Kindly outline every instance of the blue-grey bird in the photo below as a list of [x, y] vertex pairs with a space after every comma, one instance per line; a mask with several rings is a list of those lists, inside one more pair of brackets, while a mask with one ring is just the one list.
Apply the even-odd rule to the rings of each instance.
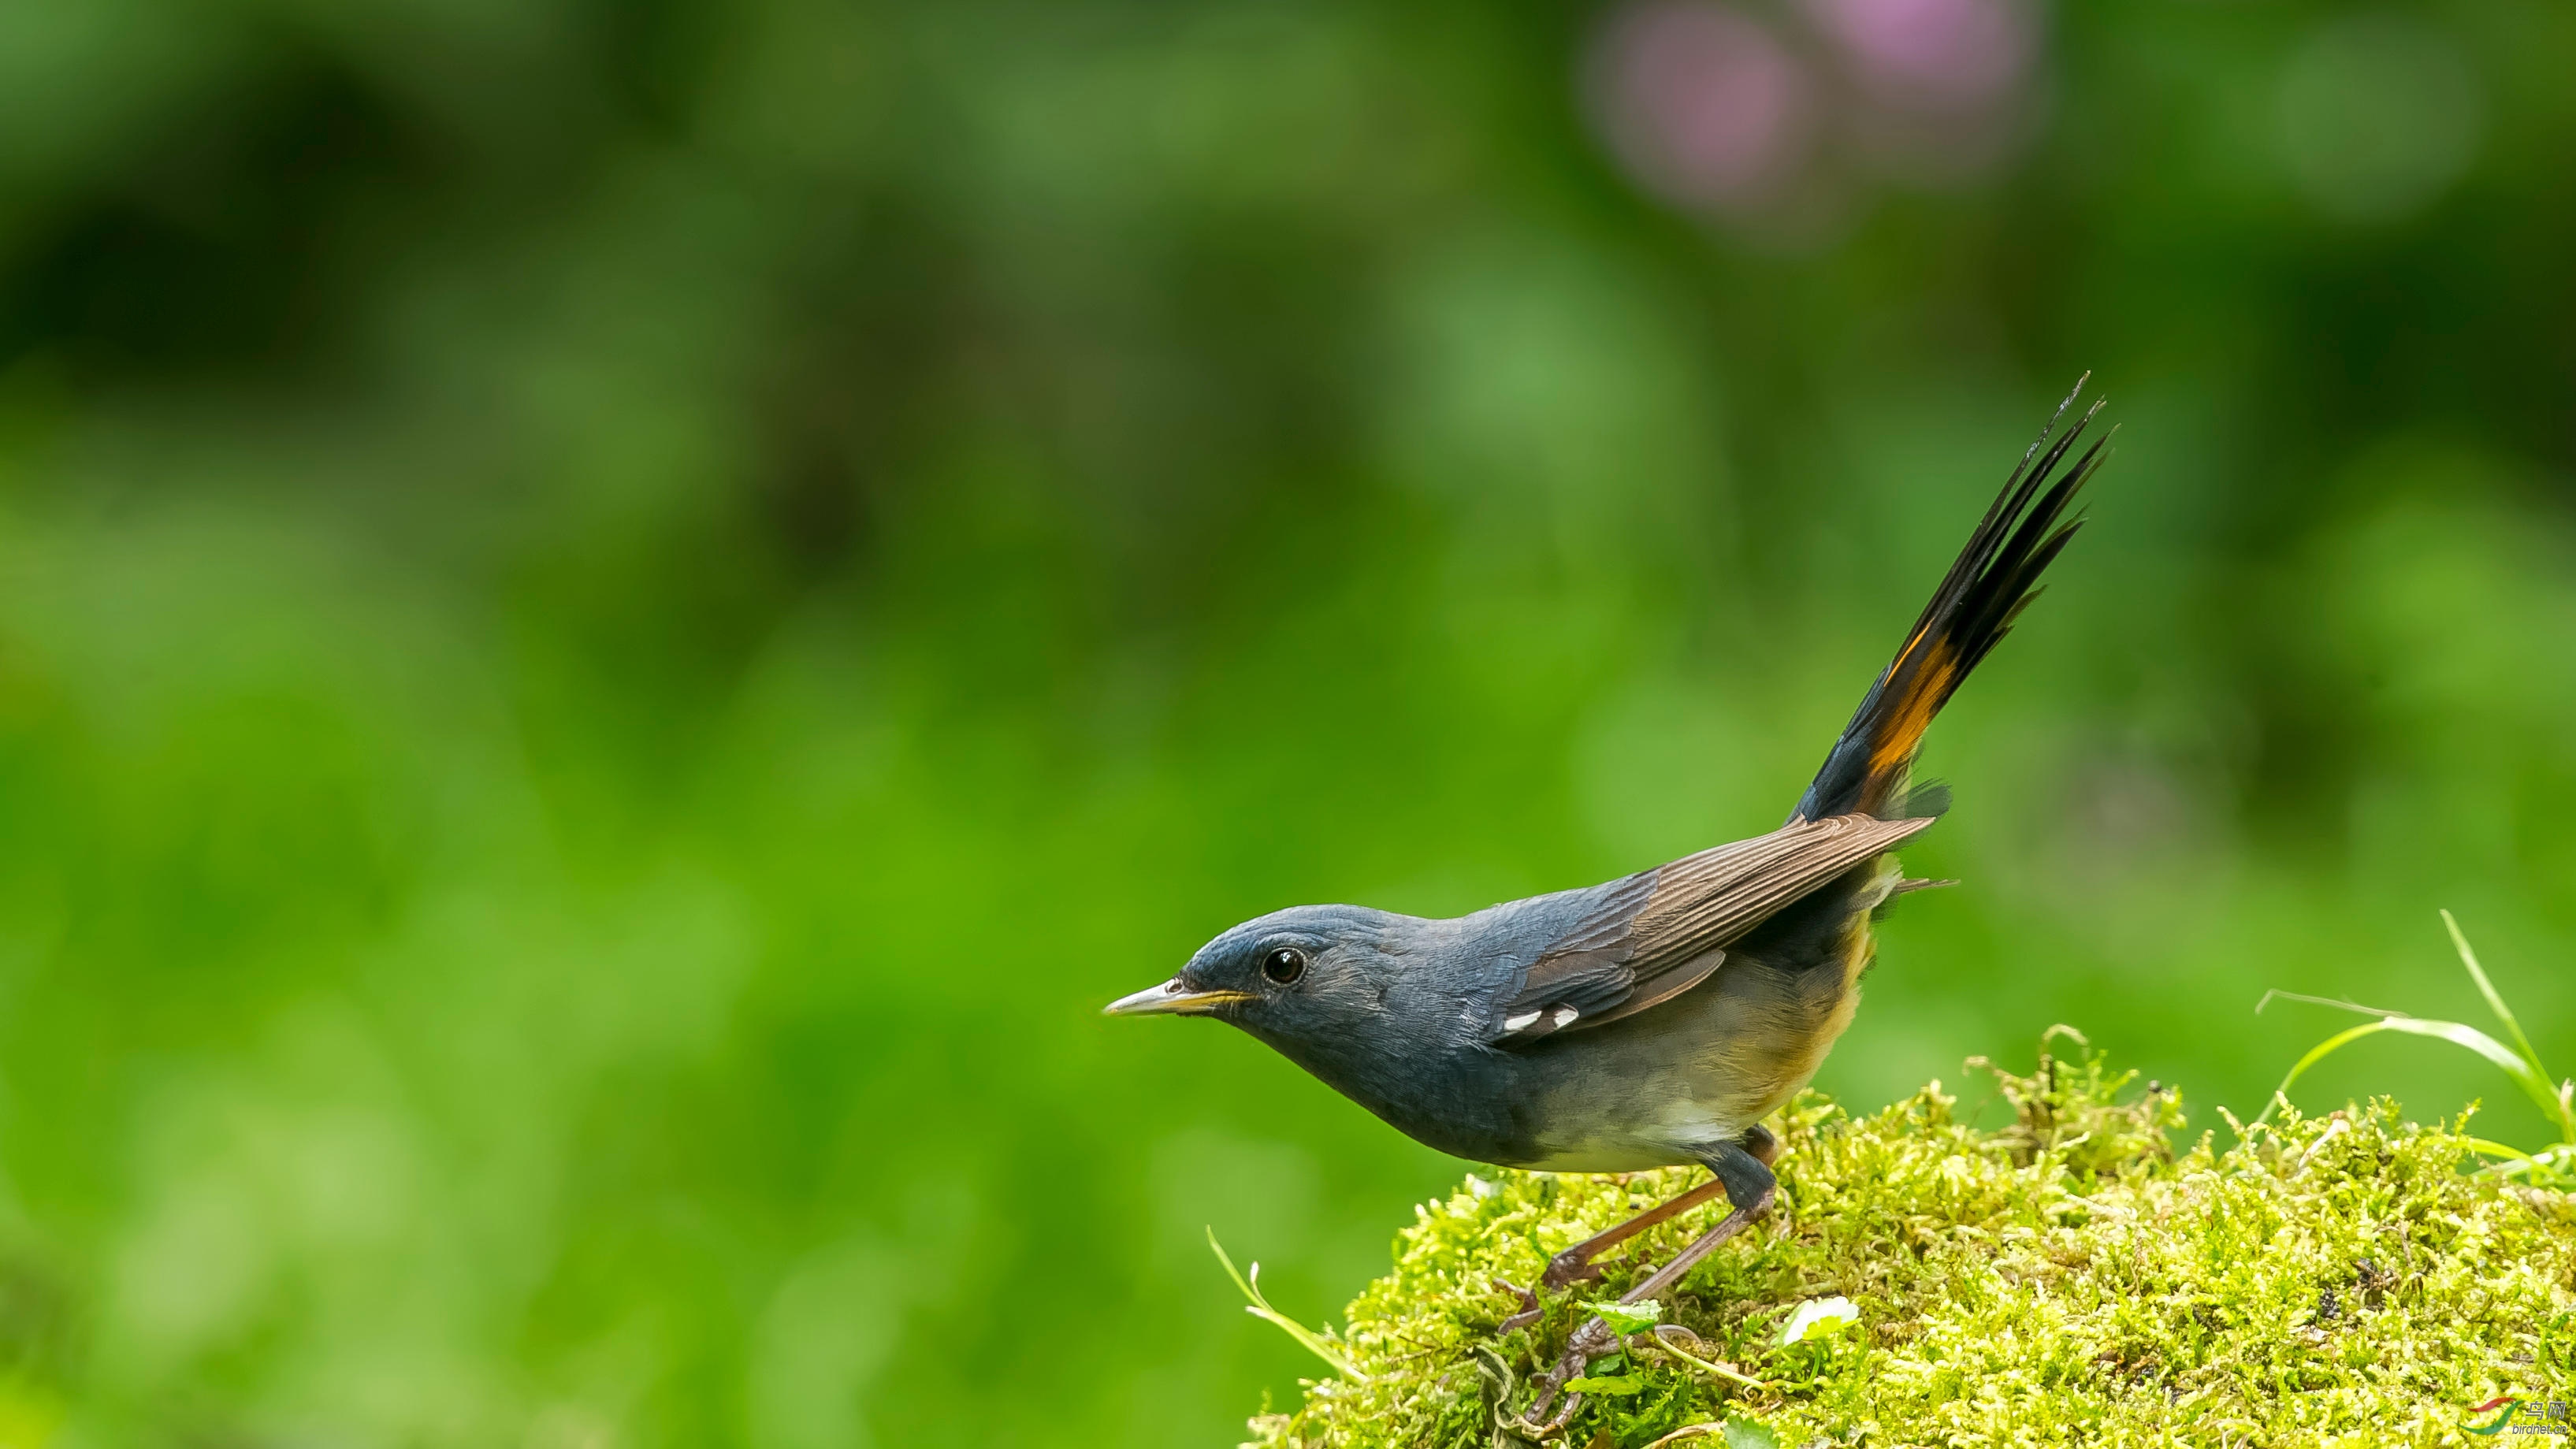
[[[1648, 1299], [1771, 1205], [1776, 1143], [1760, 1122], [1806, 1084], [1852, 1017], [1873, 952], [1872, 916], [1896, 894], [1925, 883], [1904, 879], [1891, 852], [1930, 825], [1947, 798], [1908, 782], [1927, 725], [2037, 594], [2037, 580], [2081, 525], [2068, 505], [2104, 457], [2105, 438], [2066, 464], [2100, 403], [2061, 429], [2081, 382], [2015, 469], [1781, 828], [1599, 885], [1512, 901], [1454, 919], [1423, 919], [1346, 904], [1287, 908], [1235, 926], [1202, 947], [1170, 981], [1113, 1002], [1108, 1013], [1208, 1016], [1239, 1026], [1412, 1138], [1462, 1159], [1549, 1171], [1623, 1171], [1698, 1163], [1714, 1181], [1558, 1255], [1541, 1283], [1550, 1289], [1599, 1272], [1590, 1261], [1609, 1247], [1723, 1191], [1735, 1211], [1626, 1297]], [[1615, 1341], [1597, 1318], [1580, 1330], [1531, 1411], [1544, 1414], [1559, 1386]]]

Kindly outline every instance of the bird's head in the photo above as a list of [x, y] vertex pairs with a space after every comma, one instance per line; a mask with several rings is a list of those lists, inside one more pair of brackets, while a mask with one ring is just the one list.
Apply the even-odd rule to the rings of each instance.
[[1104, 1009], [1110, 1015], [1168, 1014], [1218, 1017], [1279, 1045], [1320, 1042], [1361, 1028], [1381, 1016], [1401, 948], [1401, 928], [1411, 919], [1353, 906], [1304, 906], [1276, 912], [1236, 926], [1203, 946], [1171, 980], [1115, 1001]]
[[1108, 1015], [1202, 1015], [1229, 1022], [1412, 1137], [1442, 1151], [1486, 1161], [1521, 1161], [1507, 1094], [1480, 1090], [1499, 1058], [1483, 1048], [1492, 1016], [1488, 993], [1478, 987], [1499, 980], [1497, 960], [1471, 939], [1477, 917], [1435, 921], [1350, 906], [1307, 906], [1266, 915], [1228, 930], [1197, 951], [1172, 979], [1108, 1005]]

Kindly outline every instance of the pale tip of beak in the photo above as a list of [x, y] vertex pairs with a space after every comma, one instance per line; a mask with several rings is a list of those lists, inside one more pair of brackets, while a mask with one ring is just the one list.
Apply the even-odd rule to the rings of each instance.
[[1249, 993], [1237, 991], [1193, 991], [1177, 977], [1171, 980], [1121, 998], [1103, 1007], [1103, 1015], [1126, 1016], [1157, 1014], [1193, 1014], [1224, 1004], [1249, 998]]

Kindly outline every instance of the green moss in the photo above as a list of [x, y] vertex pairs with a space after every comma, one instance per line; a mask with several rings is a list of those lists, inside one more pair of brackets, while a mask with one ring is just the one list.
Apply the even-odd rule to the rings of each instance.
[[[2576, 1399], [2576, 1220], [2565, 1197], [2474, 1172], [2462, 1124], [2410, 1125], [2389, 1102], [2240, 1129], [2223, 1152], [2208, 1133], [2179, 1154], [2171, 1145], [2184, 1120], [2177, 1097], [2083, 1063], [2043, 1058], [2034, 1077], [1995, 1075], [2017, 1118], [2000, 1132], [1965, 1125], [1938, 1083], [1876, 1115], [1856, 1119], [1812, 1092], [1783, 1113], [1779, 1208], [1766, 1223], [1717, 1250], [1662, 1303], [1663, 1318], [1698, 1335], [1677, 1345], [1754, 1386], [1690, 1365], [1643, 1332], [1587, 1374], [1594, 1386], [1562, 1441], [1592, 1449], [1635, 1449], [1696, 1426], [1736, 1423], [1716, 1444], [2467, 1444], [2468, 1410], [2498, 1396]], [[1618, 1177], [1503, 1173], [1424, 1206], [1398, 1240], [1394, 1269], [1352, 1302], [1344, 1347], [1365, 1378], [1312, 1380], [1297, 1412], [1252, 1421], [1261, 1446], [1478, 1446], [1521, 1442], [1507, 1428], [1594, 1298], [1610, 1298], [1715, 1221], [1723, 1203], [1645, 1235], [1607, 1262], [1607, 1279], [1553, 1300], [1535, 1327], [1497, 1333], [1519, 1302], [1495, 1281], [1531, 1284], [1551, 1254], [1699, 1180], [1679, 1169]], [[1780, 1330], [1801, 1304], [1837, 1295], [1858, 1306], [1857, 1322], [1784, 1347]]]

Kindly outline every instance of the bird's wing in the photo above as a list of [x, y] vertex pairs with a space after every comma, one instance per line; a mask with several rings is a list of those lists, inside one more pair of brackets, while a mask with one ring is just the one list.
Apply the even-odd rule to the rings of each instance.
[[1707, 850], [1606, 886], [1573, 926], [1547, 947], [1496, 1005], [1491, 1021], [1494, 1045], [1519, 1045], [1564, 1031], [1597, 1026], [1652, 1007], [1698, 984], [1725, 960], [1725, 948], [1778, 910], [1931, 825], [1931, 818], [1884, 820], [1864, 815], [1844, 815], [1788, 824], [1769, 834]]

